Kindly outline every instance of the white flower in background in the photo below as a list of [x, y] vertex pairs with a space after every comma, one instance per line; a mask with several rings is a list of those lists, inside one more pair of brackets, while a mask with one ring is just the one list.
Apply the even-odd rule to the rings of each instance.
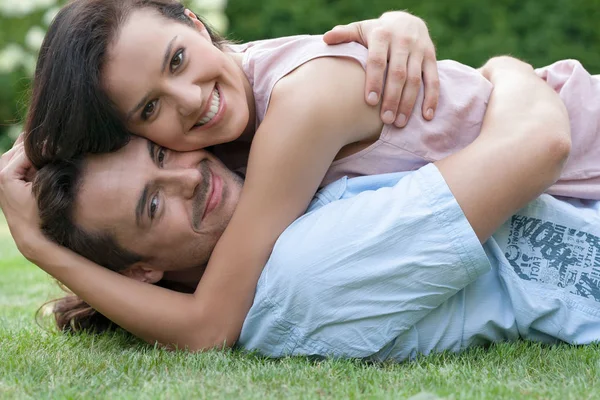
[[22, 66], [23, 60], [27, 57], [28, 53], [20, 46], [14, 43], [11, 43], [4, 48], [5, 49], [0, 50], [0, 73], [9, 73], [13, 71], [20, 66]]
[[27, 51], [17, 44], [11, 43], [1, 50], [0, 51], [0, 73], [9, 73], [18, 68], [24, 68], [26, 73], [30, 76], [32, 76], [35, 70], [36, 57], [34, 55]]
[[9, 126], [8, 131], [7, 129], [7, 134], [13, 141], [17, 139], [17, 138], [23, 130], [23, 126], [20, 124], [15, 124], [17, 125], [13, 125]]
[[190, 7], [194, 10], [218, 10], [223, 11], [226, 7], [227, 0], [192, 0], [188, 3], [190, 3]]
[[45, 26], [49, 26], [53, 20], [60, 10], [62, 8], [57, 6], [57, 7], [50, 8], [44, 15], [43, 18], [42, 22], [43, 22]]
[[37, 59], [37, 55], [35, 54], [30, 53], [26, 53], [21, 63], [21, 64], [24, 68], [27, 75], [29, 76], [33, 76], [35, 72], [36, 65]]
[[192, 0], [187, 3], [191, 10], [200, 14], [200, 16], [219, 32], [225, 32], [228, 27], [228, 20], [224, 12], [228, 0]]
[[201, 15], [203, 19], [220, 33], [226, 32], [229, 22], [226, 15], [221, 12], [209, 10], [205, 10], [207, 11], [203, 11]]
[[41, 9], [45, 9], [52, 6], [56, 5], [57, 0], [0, 0], [0, 14], [7, 16], [24, 16]]
[[25, 43], [30, 50], [37, 52], [42, 44], [45, 35], [45, 31], [39, 26], [33, 26], [27, 33], [25, 39]]

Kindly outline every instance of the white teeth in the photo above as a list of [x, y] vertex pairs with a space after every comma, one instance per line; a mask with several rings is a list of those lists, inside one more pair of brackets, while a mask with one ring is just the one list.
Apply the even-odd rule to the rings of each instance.
[[220, 96], [218, 91], [215, 87], [211, 100], [211, 105], [208, 112], [206, 114], [196, 125], [196, 126], [200, 126], [204, 125], [212, 120], [217, 113], [219, 109], [220, 103]]

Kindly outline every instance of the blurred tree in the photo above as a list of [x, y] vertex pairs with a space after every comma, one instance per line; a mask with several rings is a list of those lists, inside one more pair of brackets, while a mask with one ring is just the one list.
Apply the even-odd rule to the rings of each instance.
[[600, 20], [600, 0], [458, 0], [446, 1], [424, 0], [304, 0], [300, 1], [270, 0], [229, 0], [226, 11], [230, 22], [230, 37], [244, 41], [303, 33], [320, 34], [337, 24], [376, 17], [388, 10], [403, 9], [421, 17], [427, 22], [438, 51], [438, 57], [454, 59], [473, 66], [478, 66], [491, 56], [499, 54], [511, 54], [526, 60], [537, 66], [545, 65], [564, 58], [578, 58], [591, 71], [600, 72], [600, 30], [597, 25]]

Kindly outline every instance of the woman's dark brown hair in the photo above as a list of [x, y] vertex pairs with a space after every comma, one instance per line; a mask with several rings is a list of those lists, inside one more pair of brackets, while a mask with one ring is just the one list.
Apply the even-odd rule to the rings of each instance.
[[[185, 7], [176, 0], [74, 0], [60, 10], [49, 28], [40, 50], [33, 82], [30, 105], [25, 124], [25, 147], [28, 156], [36, 167], [40, 168], [48, 162], [69, 158], [86, 153], [97, 153], [114, 151], [127, 143], [130, 135], [123, 122], [120, 114], [103, 89], [101, 72], [106, 62], [108, 48], [117, 37], [121, 26], [125, 23], [133, 11], [140, 9], [153, 9], [165, 18], [193, 26], [192, 22], [184, 13]], [[214, 44], [219, 48], [224, 41], [205, 24]]]

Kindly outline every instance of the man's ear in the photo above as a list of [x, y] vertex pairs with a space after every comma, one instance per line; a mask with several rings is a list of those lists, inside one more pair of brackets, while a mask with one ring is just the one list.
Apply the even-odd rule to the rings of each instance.
[[131, 278], [139, 281], [153, 284], [159, 281], [163, 278], [164, 272], [154, 268], [150, 265], [144, 262], [138, 262], [124, 270], [120, 273]]
[[205, 26], [199, 19], [191, 10], [187, 9], [185, 9], [184, 14], [191, 20], [195, 27], [198, 31], [200, 33], [204, 36], [209, 40], [211, 40], [210, 36]]

